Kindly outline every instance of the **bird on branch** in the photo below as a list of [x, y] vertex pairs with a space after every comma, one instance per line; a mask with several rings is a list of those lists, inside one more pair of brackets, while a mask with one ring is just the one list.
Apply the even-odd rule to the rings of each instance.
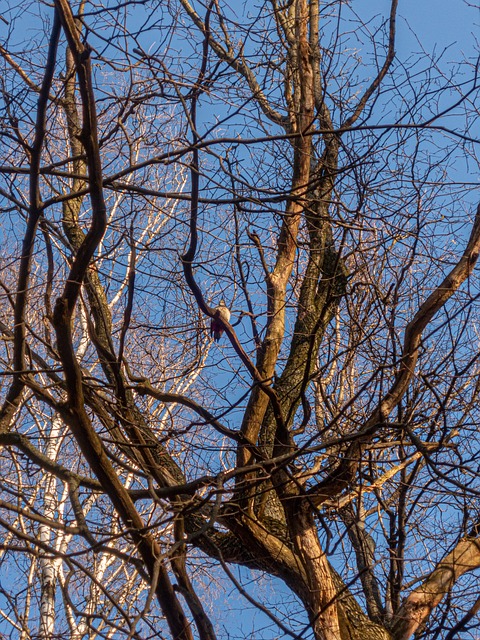
[[231, 314], [229, 309], [227, 308], [223, 299], [221, 299], [218, 307], [215, 309], [214, 316], [211, 320], [211, 335], [217, 343], [219, 341], [224, 332], [224, 327], [222, 322], [229, 322]]

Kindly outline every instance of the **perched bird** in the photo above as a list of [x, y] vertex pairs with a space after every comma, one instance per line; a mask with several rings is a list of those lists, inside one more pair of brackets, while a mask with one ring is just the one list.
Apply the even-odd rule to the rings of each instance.
[[219, 305], [215, 310], [215, 314], [211, 321], [211, 334], [214, 338], [214, 340], [218, 342], [223, 334], [224, 330], [223, 326], [219, 319], [225, 322], [229, 322], [231, 314], [229, 309], [227, 308], [223, 299], [221, 299]]

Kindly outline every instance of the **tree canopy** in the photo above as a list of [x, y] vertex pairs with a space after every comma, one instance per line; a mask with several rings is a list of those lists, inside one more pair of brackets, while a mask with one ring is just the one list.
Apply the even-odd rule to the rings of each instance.
[[306, 0], [222, 3], [217, 0], [52, 1], [8, 0], [1, 16], [0, 133], [1, 286], [0, 531], [0, 636], [23, 639], [170, 638], [178, 640], [236, 638], [342, 640], [474, 639], [478, 633], [480, 547], [479, 284], [475, 268], [480, 249], [480, 205], [478, 209], [478, 58], [474, 48], [450, 63], [444, 51], [397, 52], [397, 38], [408, 27], [396, 0], [374, 15], [359, 2]]

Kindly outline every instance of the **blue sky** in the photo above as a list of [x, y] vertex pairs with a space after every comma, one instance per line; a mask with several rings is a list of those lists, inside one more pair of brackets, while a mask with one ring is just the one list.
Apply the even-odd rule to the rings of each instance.
[[[475, 36], [480, 24], [480, 4], [472, 0], [471, 5], [477, 4], [477, 8], [470, 6], [463, 0], [399, 0], [398, 12], [399, 16], [397, 48], [399, 52], [416, 52], [420, 50], [413, 33], [424, 48], [431, 52], [435, 47], [438, 52], [448, 46], [453, 45], [452, 50], [456, 52], [463, 51], [471, 53]], [[387, 14], [390, 4], [389, 0], [356, 0], [353, 4], [362, 15], [369, 14], [373, 16], [378, 13]], [[408, 26], [413, 32], [409, 33]]]
[[[399, 17], [397, 27], [397, 51], [399, 59], [406, 61], [411, 54], [417, 57], [423, 50], [439, 55], [445, 50], [444, 61], [454, 63], [463, 57], [470, 58], [474, 56], [476, 47], [475, 35], [480, 24], [480, 9], [469, 6], [462, 0], [416, 0], [399, 0]], [[234, 614], [231, 620], [226, 620], [225, 625], [229, 627], [232, 637], [267, 638], [282, 637], [277, 633], [254, 636], [248, 635], [254, 618], [257, 627], [270, 623], [266, 619], [263, 624], [261, 612], [252, 612], [246, 604], [241, 613]], [[390, 4], [389, 0], [351, 0], [351, 3], [361, 16], [387, 16]], [[237, 574], [247, 582], [251, 579], [249, 572], [242, 569]], [[283, 599], [285, 588], [282, 584], [277, 591], [277, 597]], [[242, 600], [237, 596], [232, 594], [232, 599], [238, 599], [241, 603], [237, 608], [242, 609]], [[472, 179], [478, 181], [478, 174], [473, 174]]]

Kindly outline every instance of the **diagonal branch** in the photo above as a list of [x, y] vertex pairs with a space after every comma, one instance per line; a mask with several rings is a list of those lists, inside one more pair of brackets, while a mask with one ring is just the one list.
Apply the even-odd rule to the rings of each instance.
[[335, 470], [320, 483], [309, 490], [317, 507], [328, 499], [341, 493], [351, 482], [355, 474], [362, 454], [366, 446], [404, 396], [414, 375], [423, 331], [437, 313], [472, 273], [480, 252], [480, 206], [479, 204], [467, 246], [461, 258], [439, 286], [435, 289], [420, 307], [414, 317], [406, 327], [402, 355], [398, 372], [390, 389], [368, 419], [359, 435], [347, 450], [342, 460]]
[[70, 428], [90, 466], [107, 493], [124, 524], [129, 529], [153, 583], [157, 597], [173, 636], [181, 640], [193, 640], [189, 623], [174, 590], [165, 566], [160, 562], [161, 552], [159, 545], [151, 535], [144, 532], [144, 523], [109, 459], [102, 442], [95, 430], [85, 409], [82, 373], [73, 348], [72, 317], [89, 264], [104, 234], [107, 222], [105, 201], [103, 195], [102, 168], [98, 140], [95, 96], [93, 88], [89, 48], [83, 45], [68, 0], [54, 0], [72, 54], [78, 79], [83, 113], [83, 125], [81, 138], [86, 155], [90, 188], [90, 197], [92, 208], [92, 219], [90, 228], [78, 250], [62, 295], [57, 301], [54, 313], [54, 324], [57, 336], [58, 350], [64, 367], [68, 398], [61, 413], [64, 420]]
[[204, 33], [209, 45], [215, 52], [220, 59], [224, 61], [239, 74], [244, 77], [247, 82], [251, 92], [264, 114], [273, 122], [288, 130], [288, 117], [282, 115], [273, 108], [261, 88], [255, 75], [240, 52], [236, 51], [229, 45], [227, 49], [221, 45], [217, 39], [213, 37], [207, 24], [203, 22], [188, 0], [181, 0], [181, 3], [185, 10], [199, 30]]
[[59, 13], [55, 11], [44, 78], [39, 94], [35, 130], [35, 137], [31, 151], [30, 176], [30, 200], [27, 227], [23, 241], [14, 311], [14, 376], [3, 407], [0, 412], [0, 430], [5, 431], [10, 427], [10, 421], [19, 404], [24, 386], [19, 372], [23, 371], [25, 367], [26, 342], [25, 337], [25, 313], [27, 305], [31, 265], [36, 232], [42, 211], [42, 206], [40, 190], [40, 172], [41, 156], [46, 133], [46, 120], [50, 89], [53, 81], [60, 31]]
[[389, 41], [386, 59], [382, 67], [377, 76], [360, 99], [352, 115], [341, 125], [341, 129], [345, 129], [351, 127], [357, 121], [364, 109], [369, 99], [378, 88], [386, 75], [394, 59], [395, 55], [396, 18], [396, 13], [398, 5], [398, 0], [392, 0], [390, 13], [389, 26]]
[[403, 603], [396, 617], [396, 621], [393, 628], [393, 640], [407, 640], [429, 616], [432, 611], [451, 590], [461, 576], [480, 567], [480, 540], [476, 538], [467, 538], [461, 540], [455, 547], [438, 565], [422, 584], [409, 594]]

